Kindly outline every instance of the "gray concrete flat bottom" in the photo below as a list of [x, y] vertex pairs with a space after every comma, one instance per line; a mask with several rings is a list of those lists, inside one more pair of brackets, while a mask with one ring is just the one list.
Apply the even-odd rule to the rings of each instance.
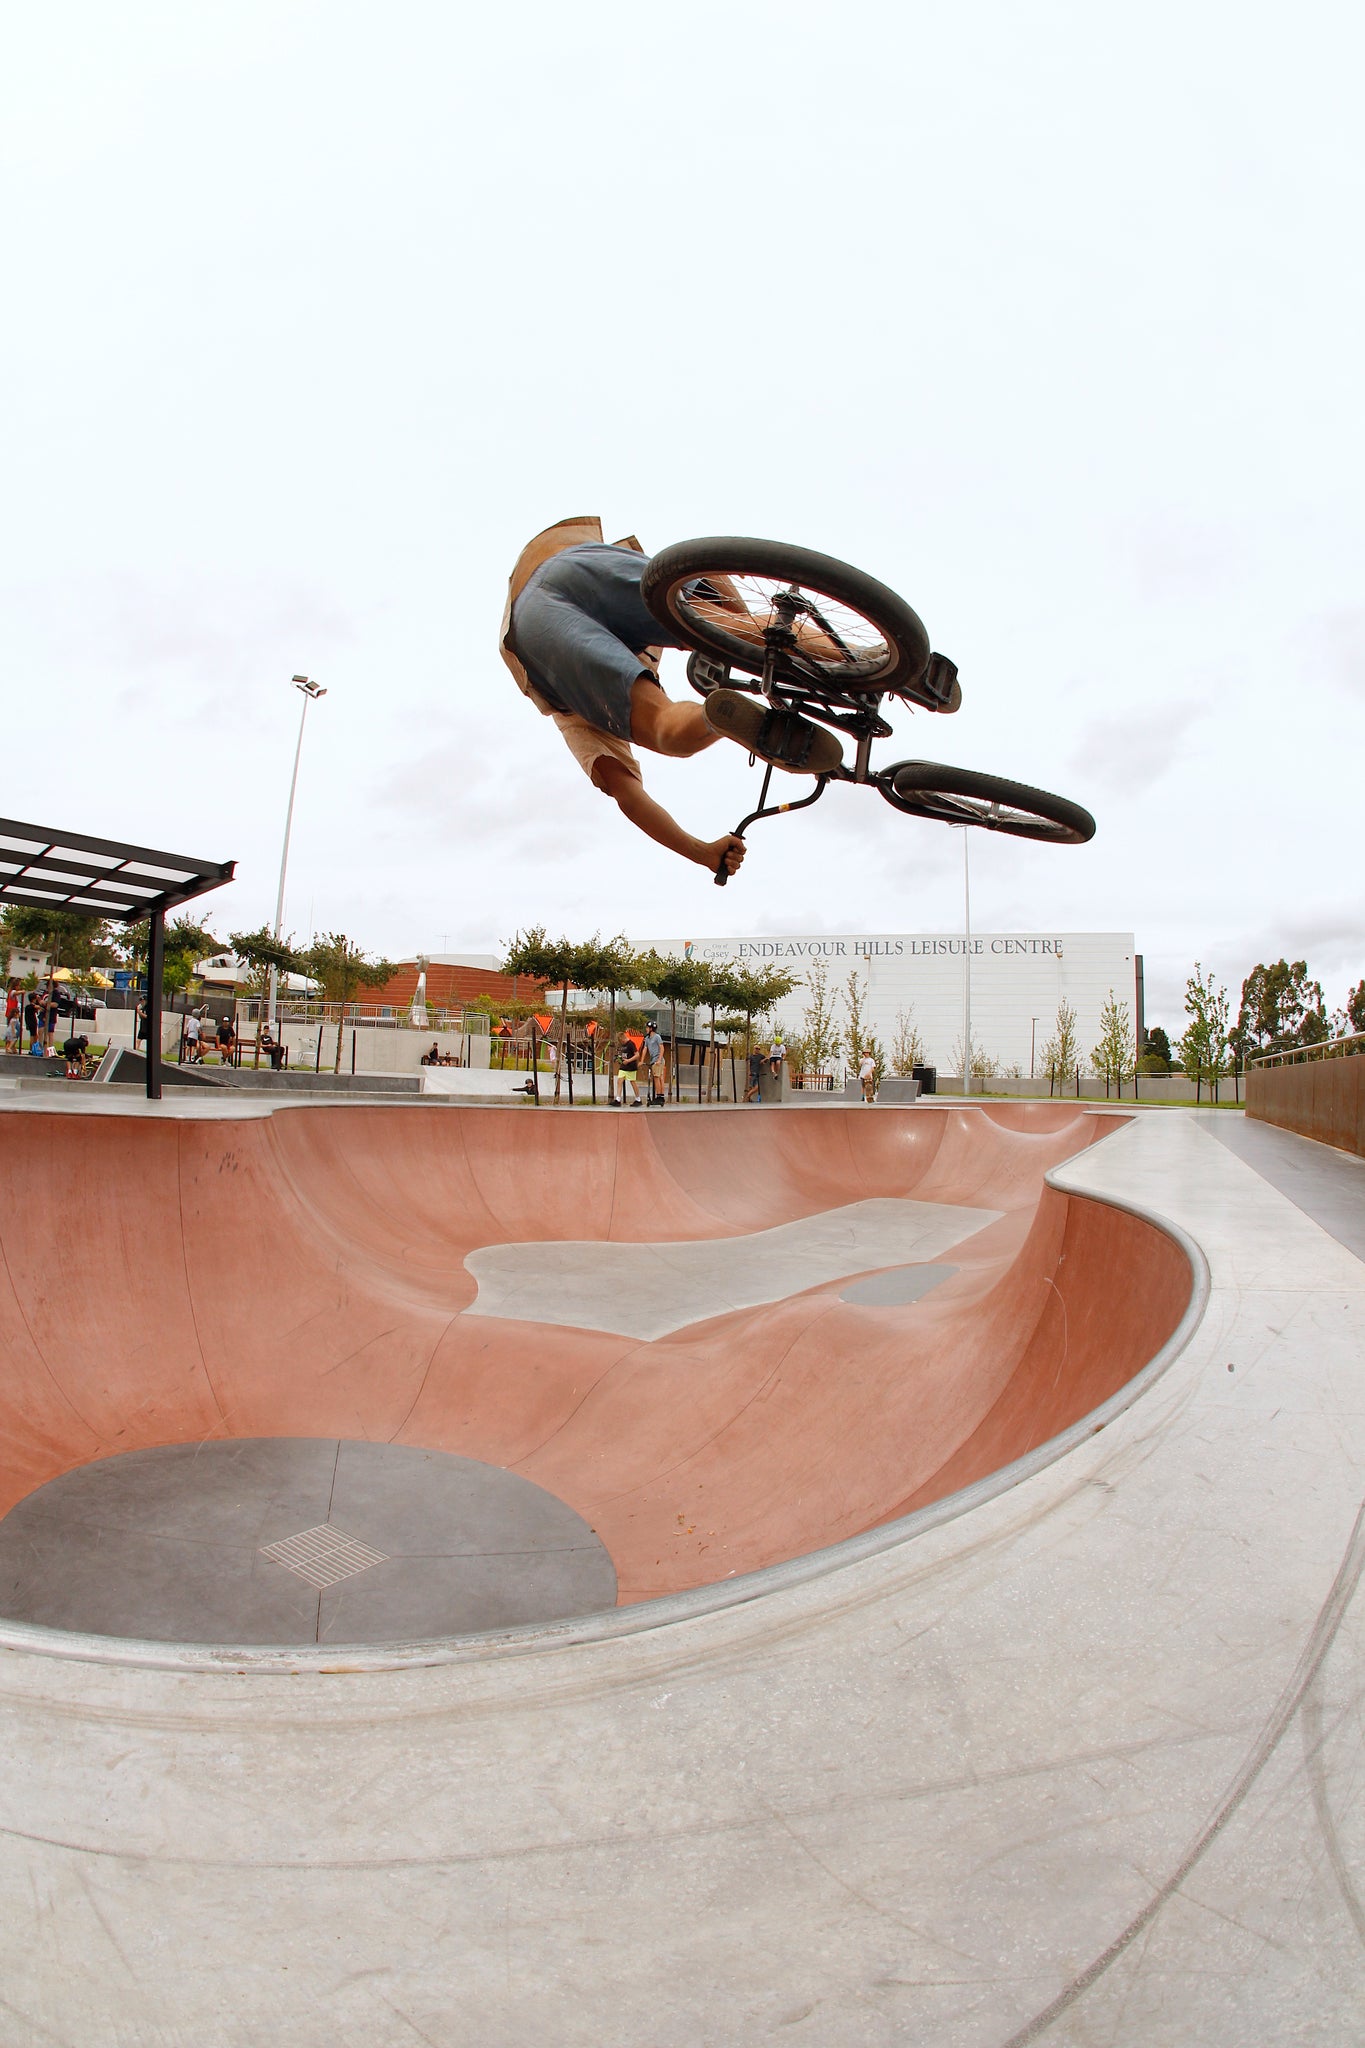
[[841, 1300], [865, 1306], [900, 1306], [918, 1301], [960, 1270], [956, 1265], [943, 1263], [921, 1263], [889, 1269], [854, 1281], [841, 1291]]
[[1199, 1126], [1228, 1148], [1354, 1255], [1365, 1261], [1365, 1161], [1332, 1147], [1247, 1116], [1218, 1110], [1195, 1115]]
[[616, 1332], [650, 1341], [716, 1315], [763, 1304], [874, 1268], [922, 1260], [948, 1251], [998, 1219], [1001, 1211], [905, 1198], [871, 1198], [750, 1234], [718, 1239], [675, 1240], [658, 1243], [587, 1241], [514, 1243], [484, 1247], [466, 1256], [465, 1265], [478, 1284], [478, 1297], [468, 1313]]
[[615, 1606], [616, 1574], [604, 1546], [580, 1516], [555, 1496], [515, 1474], [463, 1457], [395, 1444], [283, 1438], [203, 1443], [135, 1452], [81, 1466], [37, 1490], [0, 1521], [0, 1615], [53, 1628], [165, 1642], [282, 1644], [394, 1642], [578, 1616]]

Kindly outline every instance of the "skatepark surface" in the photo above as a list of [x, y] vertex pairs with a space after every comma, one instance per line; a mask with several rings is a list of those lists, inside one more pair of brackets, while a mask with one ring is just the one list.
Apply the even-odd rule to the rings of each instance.
[[[16, 1102], [0, 1108], [0, 1499], [59, 1601], [66, 1557], [122, 1576], [155, 1553], [166, 1629], [134, 1638], [110, 1602], [73, 1628], [26, 1618], [40, 1576], [0, 1545], [1, 2040], [91, 2044], [641, 2043], [1176, 2043], [1356, 2039], [1365, 1923], [1360, 1482], [1365, 1463], [1365, 1264], [1276, 1184], [1277, 1160], [1239, 1156], [1199, 1115], [1030, 1104], [565, 1115], [466, 1106], [200, 1105], [108, 1113]], [[265, 1639], [231, 1631], [231, 1600], [196, 1634], [174, 1556], [214, 1527], [214, 1589], [294, 1571], [352, 1573], [334, 1611], [371, 1616], [364, 1630], [309, 1627], [311, 1591]], [[479, 1572], [472, 1633], [387, 1629], [427, 1587]], [[532, 1620], [499, 1603], [537, 1545], [573, 1564]], [[465, 1504], [423, 1556], [422, 1527], [458, 1483]], [[1321, 1213], [1352, 1210], [1349, 1170]]]
[[[160, 1446], [275, 1437], [418, 1446], [517, 1473], [579, 1514], [610, 1553], [622, 1605], [746, 1574], [864, 1533], [1009, 1464], [1115, 1395], [1169, 1338], [1191, 1297], [1190, 1265], [1177, 1244], [1147, 1222], [1046, 1189], [1045, 1171], [1117, 1125], [1063, 1105], [877, 1114], [840, 1106], [809, 1114], [573, 1116], [459, 1108], [422, 1117], [401, 1104], [225, 1122], [15, 1118], [0, 1173], [6, 1280], [0, 1291], [0, 1342], [8, 1362], [0, 1443], [0, 1515], [69, 1469]], [[918, 1300], [874, 1305], [847, 1297], [850, 1277], [918, 1269], [951, 1254], [955, 1272]], [[37, 1619], [8, 1590], [0, 1571], [0, 1616]], [[50, 1223], [80, 1213], [69, 1235]]]

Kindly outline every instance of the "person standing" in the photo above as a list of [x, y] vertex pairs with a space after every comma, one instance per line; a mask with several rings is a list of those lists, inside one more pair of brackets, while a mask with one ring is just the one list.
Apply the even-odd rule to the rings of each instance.
[[745, 1103], [752, 1101], [761, 1101], [761, 1081], [765, 1055], [760, 1047], [754, 1047], [748, 1055], [748, 1076], [749, 1084], [743, 1099]]
[[184, 1018], [183, 1029], [183, 1055], [185, 1062], [191, 1064], [197, 1063], [201, 1060], [200, 1039], [200, 1020], [196, 1012], [190, 1010]]
[[55, 1057], [55, 1035], [59, 1012], [57, 985], [50, 977], [38, 1005], [38, 1014], [43, 1047], [46, 1055]]
[[648, 1028], [644, 1044], [644, 1059], [649, 1075], [650, 1088], [649, 1097], [650, 1106], [662, 1105], [666, 1101], [665, 1090], [666, 1077], [663, 1042], [656, 1025], [652, 1023]]
[[7, 985], [5, 1007], [5, 1050], [7, 1054], [18, 1054], [20, 1050], [21, 1016], [21, 1002], [17, 983], [11, 979]]
[[626, 1083], [629, 1079], [633, 1092], [633, 1106], [641, 1106], [641, 1099], [638, 1077], [640, 1053], [635, 1041], [629, 1037], [623, 1037], [620, 1043], [617, 1064], [617, 1078], [619, 1093], [617, 1100], [620, 1106], [626, 1106]]
[[874, 1103], [876, 1092], [876, 1064], [870, 1052], [865, 1052], [859, 1068], [859, 1077], [862, 1087], [864, 1103], [870, 1105]]

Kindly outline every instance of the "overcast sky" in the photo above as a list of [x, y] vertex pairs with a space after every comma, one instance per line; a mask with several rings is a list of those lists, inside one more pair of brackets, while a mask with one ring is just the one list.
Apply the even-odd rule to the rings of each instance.
[[[727, 891], [634, 833], [514, 687], [495, 650], [509, 565], [527, 537], [561, 515], [590, 511], [649, 546], [713, 531], [784, 537], [854, 561], [899, 589], [960, 668], [965, 705], [953, 720], [902, 713], [881, 757], [925, 755], [1053, 787], [1091, 807], [1100, 829], [1084, 850], [972, 837], [973, 923], [981, 929], [1133, 930], [1147, 962], [1149, 1019], [1173, 1025], [1196, 957], [1236, 989], [1255, 960], [1304, 954], [1335, 1003], [1365, 971], [1360, 851], [1365, 694], [1361, 23], [1354, 7], [844, 4], [633, 6], [89, 5], [7, 12], [0, 96], [5, 272], [0, 810], [238, 862], [239, 882], [210, 906], [220, 932], [272, 917], [302, 669], [329, 689], [308, 720], [285, 925], [345, 929], [372, 951], [494, 949], [519, 927], [711, 933], [960, 930], [961, 837], [893, 813], [871, 790], [834, 789], [813, 812], [754, 828], [745, 872]], [[729, 829], [754, 800], [743, 755], [725, 745], [690, 763], [645, 762], [648, 786], [699, 834]]]

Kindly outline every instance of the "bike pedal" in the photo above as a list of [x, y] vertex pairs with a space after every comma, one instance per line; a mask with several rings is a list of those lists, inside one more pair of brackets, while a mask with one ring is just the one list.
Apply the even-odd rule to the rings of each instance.
[[701, 695], [709, 695], [713, 690], [730, 686], [731, 674], [728, 664], [694, 651], [689, 657], [686, 670], [689, 683]]

